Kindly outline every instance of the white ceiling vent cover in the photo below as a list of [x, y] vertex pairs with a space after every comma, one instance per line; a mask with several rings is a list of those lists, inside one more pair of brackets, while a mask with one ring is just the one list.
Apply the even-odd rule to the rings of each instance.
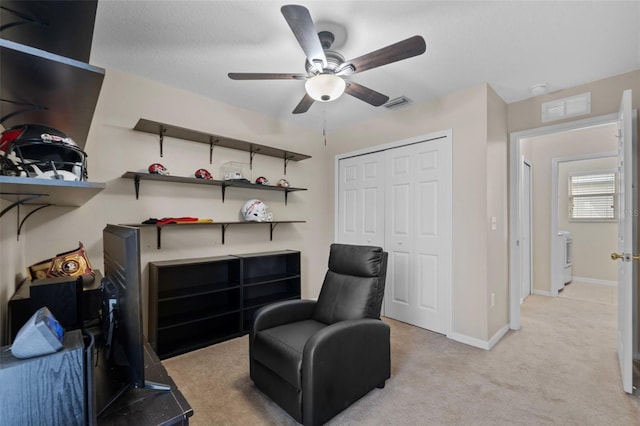
[[541, 119], [543, 123], [583, 115], [591, 113], [591, 92], [587, 92], [582, 94], [543, 103], [542, 106], [542, 115]]
[[391, 109], [396, 109], [401, 108], [407, 106], [413, 102], [411, 99], [405, 96], [401, 96], [388, 101], [384, 104], [385, 109], [386, 108]]

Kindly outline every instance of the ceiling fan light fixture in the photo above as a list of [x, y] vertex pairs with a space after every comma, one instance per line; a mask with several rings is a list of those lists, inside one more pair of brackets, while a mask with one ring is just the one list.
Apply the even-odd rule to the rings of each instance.
[[325, 102], [333, 101], [342, 95], [346, 87], [345, 81], [340, 77], [333, 74], [323, 73], [310, 78], [305, 82], [305, 88], [308, 95], [316, 101]]

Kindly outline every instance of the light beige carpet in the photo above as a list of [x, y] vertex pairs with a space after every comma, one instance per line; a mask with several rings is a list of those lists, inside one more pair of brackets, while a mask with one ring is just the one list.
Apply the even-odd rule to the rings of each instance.
[[587, 283], [576, 281], [566, 284], [563, 290], [559, 292], [559, 296], [571, 299], [607, 304], [612, 305], [617, 305], [617, 287], [605, 285]]
[[[425, 330], [387, 319], [392, 331], [392, 375], [384, 389], [376, 389], [331, 420], [330, 425], [611, 425], [629, 426], [640, 425], [640, 401], [622, 391], [615, 345], [616, 310], [614, 306], [559, 297], [529, 296], [522, 306], [522, 329], [516, 332], [509, 332], [490, 352], [462, 344]], [[248, 376], [248, 342], [246, 336], [162, 361], [194, 409], [193, 425], [283, 425], [296, 424], [287, 414], [254, 387]]]

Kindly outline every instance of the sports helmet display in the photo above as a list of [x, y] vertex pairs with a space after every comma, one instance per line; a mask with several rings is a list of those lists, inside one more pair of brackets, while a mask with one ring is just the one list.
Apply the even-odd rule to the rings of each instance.
[[149, 173], [153, 174], [157, 174], [161, 175], [168, 176], [169, 174], [168, 170], [162, 164], [158, 163], [154, 163], [150, 165], [148, 169]]
[[265, 177], [261, 176], [257, 178], [255, 182], [256, 184], [265, 185], [269, 185], [269, 181]]
[[285, 187], [286, 188], [290, 187], [290, 186], [289, 182], [285, 179], [283, 178], [278, 181], [277, 186], [281, 187]]
[[256, 199], [251, 199], [246, 202], [243, 206], [241, 210], [241, 214], [245, 221], [262, 222], [272, 222], [272, 214], [269, 210], [269, 207], [265, 203], [260, 200]]
[[76, 145], [72, 139], [62, 132], [51, 127], [37, 124], [22, 124], [3, 131], [0, 137], [0, 174], [4, 175], [75, 181], [87, 181], [87, 170], [86, 153]]
[[201, 169], [196, 170], [195, 174], [194, 174], [196, 178], [209, 180], [213, 180], [213, 176], [212, 175], [209, 171], [203, 168], [199, 168]]

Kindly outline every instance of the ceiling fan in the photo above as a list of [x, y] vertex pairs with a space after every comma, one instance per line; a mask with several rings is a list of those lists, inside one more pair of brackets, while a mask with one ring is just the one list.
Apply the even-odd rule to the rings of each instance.
[[323, 31], [317, 33], [308, 9], [299, 5], [284, 5], [280, 10], [297, 39], [307, 58], [305, 65], [306, 74], [276, 73], [228, 73], [229, 77], [234, 80], [277, 80], [281, 79], [306, 80], [305, 87], [306, 93], [292, 113], [297, 114], [306, 112], [315, 101], [326, 102], [333, 101], [345, 93], [376, 107], [388, 102], [389, 97], [352, 81], [347, 80], [343, 77], [416, 56], [426, 52], [426, 45], [422, 36], [415, 36], [347, 61], [337, 52], [329, 50], [334, 40], [333, 32]]

